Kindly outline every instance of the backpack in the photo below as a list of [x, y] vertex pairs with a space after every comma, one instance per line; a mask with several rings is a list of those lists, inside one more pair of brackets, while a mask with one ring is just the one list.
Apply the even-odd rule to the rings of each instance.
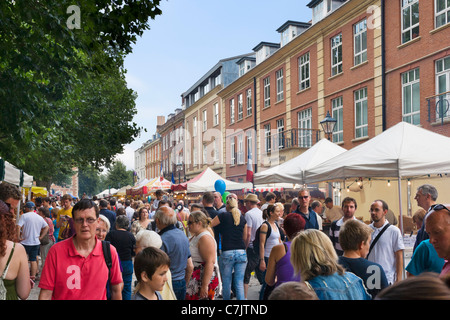
[[252, 243], [253, 245], [253, 250], [258, 257], [260, 257], [259, 253], [260, 247], [260, 235], [261, 227], [263, 224], [267, 224], [268, 228], [266, 236], [265, 245], [271, 233], [271, 227], [268, 221], [264, 221], [261, 225], [256, 231], [255, 236], [255, 238]]
[[112, 260], [110, 248], [110, 242], [108, 241], [102, 241], [102, 248], [105, 261], [106, 264], [108, 268], [108, 273], [107, 292], [107, 299], [110, 300], [111, 300], [110, 284], [110, 276], [112, 264]]

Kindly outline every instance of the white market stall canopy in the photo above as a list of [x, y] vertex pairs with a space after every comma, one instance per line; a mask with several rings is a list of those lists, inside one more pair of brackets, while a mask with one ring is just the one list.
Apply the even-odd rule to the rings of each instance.
[[186, 188], [187, 193], [213, 192], [215, 191], [215, 184], [216, 180], [223, 180], [226, 185], [226, 191], [237, 190], [241, 190], [247, 188], [252, 188], [252, 183], [240, 183], [231, 181], [223, 178], [218, 174], [208, 167], [201, 173], [199, 175], [188, 181], [179, 185], [174, 185], [175, 189], [172, 190], [184, 190], [181, 188]]
[[0, 159], [0, 181], [5, 181], [14, 185], [26, 188], [32, 187], [33, 183], [33, 177], [27, 174], [13, 165], [3, 159]]
[[117, 193], [118, 190], [114, 188], [109, 188], [111, 189], [106, 189], [95, 196], [98, 198], [103, 198], [111, 196]]
[[285, 183], [289, 183], [303, 185], [304, 183], [304, 174], [305, 170], [309, 169], [346, 151], [347, 150], [326, 139], [321, 139], [320, 141], [300, 155], [279, 165], [257, 173], [254, 176], [254, 183], [257, 184]]
[[310, 169], [305, 172], [306, 183], [313, 183], [323, 181], [343, 180], [356, 177], [392, 177], [403, 178], [427, 175], [450, 173], [450, 138], [410, 124], [401, 122], [362, 144]]

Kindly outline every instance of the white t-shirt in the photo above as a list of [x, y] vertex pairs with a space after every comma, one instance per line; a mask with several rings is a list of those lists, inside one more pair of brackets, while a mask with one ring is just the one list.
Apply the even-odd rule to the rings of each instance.
[[[388, 228], [387, 228], [373, 248], [369, 256], [368, 255], [368, 260], [374, 262], [379, 263], [383, 268], [385, 272], [387, 279], [390, 284], [394, 283], [397, 277], [396, 272], [396, 267], [395, 252], [405, 249], [403, 240], [401, 232], [399, 228], [392, 225]], [[384, 225], [380, 228], [373, 227], [373, 223], [369, 225], [373, 230], [371, 244], [378, 234], [389, 221], [386, 220]]]
[[259, 208], [255, 207], [245, 213], [245, 218], [247, 223], [247, 227], [252, 229], [251, 230], [251, 235], [249, 245], [250, 248], [253, 248], [253, 241], [255, 238], [256, 231], [263, 222], [264, 221], [262, 212]]
[[40, 245], [39, 237], [42, 229], [48, 226], [47, 222], [39, 215], [33, 211], [25, 213], [20, 217], [18, 225], [22, 228], [22, 238], [25, 239], [21, 241], [21, 244], [31, 246]]

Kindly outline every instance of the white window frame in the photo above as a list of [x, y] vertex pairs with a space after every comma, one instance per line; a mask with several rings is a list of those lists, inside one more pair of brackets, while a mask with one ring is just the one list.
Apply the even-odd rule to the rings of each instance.
[[214, 161], [217, 162], [219, 161], [219, 151], [220, 153], [217, 141], [217, 139], [215, 138], [213, 143], [214, 151], [213, 150], [214, 154]]
[[265, 108], [270, 106], [270, 76], [264, 78], [263, 82], [264, 84], [264, 106]]
[[403, 121], [415, 125], [420, 125], [420, 70], [421, 69], [417, 68], [401, 74], [402, 84], [402, 117]]
[[[450, 2], [446, 0], [435, 0], [435, 27], [438, 28], [449, 23], [450, 23]], [[439, 3], [443, 3], [443, 7], [440, 7]]]
[[236, 155], [235, 150], [235, 137], [231, 137], [230, 145], [231, 153], [230, 151], [231, 156], [230, 161], [230, 165], [234, 165], [236, 164], [236, 160], [235, 155]]
[[[438, 95], [450, 91], [450, 55], [436, 61], [436, 95]], [[450, 118], [450, 112], [447, 112], [444, 116], [444, 118]], [[436, 108], [436, 119], [440, 118]], [[450, 94], [447, 94], [445, 98], [450, 99]]]
[[310, 87], [310, 53], [308, 52], [298, 58], [299, 72], [299, 91], [304, 90]]
[[237, 164], [239, 165], [244, 164], [244, 147], [243, 138], [243, 134], [241, 134], [236, 138], [238, 139], [237, 158]]
[[331, 76], [334, 76], [339, 74], [343, 72], [343, 66], [342, 59], [343, 61], [342, 46], [342, 33], [339, 34], [331, 38]]
[[193, 132], [192, 137], [196, 137], [197, 135], [197, 117], [195, 117], [197, 116], [193, 117]]
[[354, 66], [358, 65], [367, 61], [367, 19], [363, 19], [363, 20], [355, 24], [353, 28], [354, 42]]
[[213, 106], [214, 114], [213, 121], [213, 125], [215, 126], [219, 124], [219, 104], [217, 103], [216, 102]]
[[202, 117], [203, 115], [202, 124], [202, 129], [204, 133], [207, 129], [207, 111], [206, 109], [202, 111]]
[[298, 147], [307, 148], [311, 147], [312, 145], [312, 131], [309, 129], [312, 129], [312, 108], [309, 108], [298, 112]]
[[271, 126], [270, 124], [266, 124], [265, 126], [264, 124], [264, 131], [265, 145], [265, 149], [266, 153], [270, 152], [271, 150]]
[[284, 99], [284, 86], [283, 73], [283, 69], [278, 69], [280, 70], [276, 71], [276, 86], [277, 95], [276, 97], [278, 103]]
[[243, 118], [243, 95], [242, 93], [238, 95], [238, 120], [242, 120]]
[[278, 149], [283, 149], [284, 147], [284, 141], [283, 137], [284, 129], [284, 118], [283, 118], [276, 120], [277, 126], [278, 144]]
[[247, 116], [253, 115], [252, 114], [252, 89], [248, 89], [246, 94], [247, 108]]
[[343, 141], [343, 97], [341, 96], [332, 100], [332, 117], [337, 120], [333, 133], [333, 142], [337, 143]]
[[[416, 5], [418, 11], [419, 9], [419, 0], [401, 0], [401, 43], [405, 43], [410, 41], [419, 36], [420, 31], [419, 24], [420, 19], [419, 16], [419, 12], [417, 13], [418, 15], [417, 22], [413, 24], [413, 9]], [[404, 25], [406, 20], [409, 24]], [[405, 20], [405, 16], [408, 18]]]
[[235, 121], [235, 113], [234, 98], [230, 100], [230, 124], [233, 124]]
[[[368, 116], [367, 114], [368, 110], [368, 106], [367, 87], [354, 91], [355, 113], [355, 138], [360, 138], [368, 136]], [[359, 116], [358, 115], [358, 109], [360, 109]]]

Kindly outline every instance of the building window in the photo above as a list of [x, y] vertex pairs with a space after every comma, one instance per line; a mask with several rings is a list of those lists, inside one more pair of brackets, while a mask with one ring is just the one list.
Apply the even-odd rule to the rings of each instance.
[[[438, 119], [442, 117], [446, 117], [450, 117], [450, 112], [447, 108], [450, 97], [449, 90], [450, 92], [450, 56], [447, 56], [446, 58], [436, 61], [436, 86], [437, 91], [436, 94], [441, 96], [438, 97], [439, 101], [436, 111], [437, 112], [436, 117]], [[439, 112], [442, 109], [443, 116]]]
[[237, 164], [244, 164], [244, 149], [243, 136], [242, 134], [238, 136], [238, 142], [237, 159]]
[[243, 118], [243, 94], [239, 94], [238, 97], [238, 120], [242, 120]]
[[271, 150], [271, 128], [270, 124], [266, 124], [267, 125], [264, 125], [265, 143], [265, 149], [266, 153], [270, 152]]
[[402, 0], [402, 43], [405, 43], [419, 36], [419, 0]]
[[339, 34], [331, 39], [331, 60], [332, 58], [331, 67], [332, 67], [331, 74], [333, 76], [338, 74], [342, 72], [343, 71], [342, 62], [342, 34]]
[[270, 77], [268, 77], [263, 80], [264, 86], [264, 107], [269, 107], [270, 105]]
[[231, 155], [231, 159], [230, 163], [231, 165], [235, 165], [236, 164], [235, 151], [236, 153], [235, 142], [235, 137], [232, 137], [230, 143]]
[[420, 75], [419, 68], [406, 72], [401, 75], [402, 79], [402, 97], [403, 121], [411, 124], [418, 125], [420, 124]]
[[299, 67], [299, 91], [306, 89], [310, 87], [310, 56], [309, 52], [299, 57], [298, 61]]
[[278, 120], [277, 121], [277, 125], [278, 143], [278, 147], [279, 149], [283, 149], [284, 147], [284, 119], [280, 119]]
[[312, 110], [310, 107], [309, 109], [303, 110], [299, 112], [298, 113], [298, 129], [299, 127], [298, 137], [299, 141], [298, 142], [298, 146], [303, 148], [307, 148], [312, 146]]
[[333, 142], [342, 142], [343, 140], [343, 98], [342, 96], [332, 100], [332, 114], [333, 118], [337, 120], [333, 133]]
[[450, 23], [450, 1], [448, 0], [435, 0], [435, 16], [436, 28], [437, 28], [448, 23]]
[[192, 136], [195, 137], [197, 136], [197, 117], [193, 117], [193, 132]]
[[247, 132], [247, 159], [253, 154], [253, 150], [252, 139], [253, 139], [252, 134], [251, 132]]
[[235, 112], [234, 99], [231, 99], [230, 102], [230, 124], [233, 124], [235, 121]]
[[278, 102], [284, 99], [284, 93], [283, 74], [283, 69], [281, 69], [276, 72], [276, 84], [277, 98], [277, 102]]
[[367, 61], [367, 20], [365, 19], [360, 22], [354, 25], [354, 65], [358, 65], [366, 61]]
[[203, 110], [203, 111], [202, 128], [202, 129], [204, 133], [207, 129], [207, 110]]
[[214, 148], [213, 152], [214, 154], [214, 161], [217, 162], [219, 161], [219, 146], [216, 138], [215, 137], [213, 146]]
[[218, 125], [219, 123], [219, 107], [218, 103], [215, 103], [213, 108], [214, 110], [214, 115], [213, 120], [214, 126]]
[[368, 120], [367, 109], [368, 111], [367, 102], [367, 87], [359, 90], [355, 91], [355, 137], [357, 138], [364, 137], [368, 136]]
[[198, 164], [198, 156], [197, 147], [194, 143], [193, 150], [193, 166], [197, 166]]
[[247, 116], [253, 115], [252, 114], [252, 91], [253, 90], [249, 89], [248, 88], [246, 96], [247, 104]]

